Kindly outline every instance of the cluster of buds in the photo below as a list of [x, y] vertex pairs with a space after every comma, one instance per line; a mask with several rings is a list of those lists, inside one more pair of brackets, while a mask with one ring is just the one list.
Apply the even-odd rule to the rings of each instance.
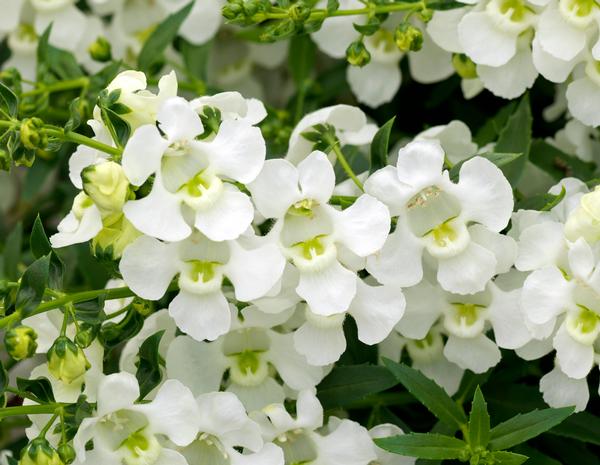
[[10, 356], [15, 360], [20, 361], [31, 357], [35, 354], [37, 347], [37, 334], [33, 329], [27, 326], [19, 326], [6, 331], [4, 338], [5, 347]]
[[251, 25], [262, 20], [257, 21], [257, 14], [260, 18], [260, 13], [265, 13], [269, 11], [273, 8], [271, 3], [267, 0], [228, 0], [228, 2], [223, 6], [222, 11], [223, 16], [231, 23], [243, 25]]

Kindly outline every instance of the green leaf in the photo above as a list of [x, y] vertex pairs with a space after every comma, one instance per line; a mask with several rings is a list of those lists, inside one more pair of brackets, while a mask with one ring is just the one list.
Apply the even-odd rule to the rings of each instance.
[[329, 408], [342, 407], [354, 401], [361, 399], [368, 395], [383, 391], [396, 385], [398, 383], [386, 368], [380, 366], [370, 365], [348, 365], [344, 366], [337, 366], [331, 372], [319, 385], [317, 394], [321, 402], [325, 408]]
[[26, 392], [32, 395], [41, 403], [49, 403], [55, 401], [51, 385], [48, 379], [44, 377], [40, 377], [36, 379], [31, 379], [17, 378], [17, 388], [21, 391]]
[[55, 47], [49, 44], [49, 38], [52, 27], [51, 23], [38, 40], [37, 55], [37, 69], [36, 73], [39, 81], [44, 82], [53, 82], [61, 80], [68, 80], [84, 76], [85, 74], [78, 64], [77, 60], [72, 53]]
[[89, 324], [96, 324], [100, 323], [106, 319], [106, 315], [104, 311], [104, 301], [105, 303], [104, 294], [95, 299], [74, 304], [76, 319]]
[[106, 323], [102, 328], [99, 335], [99, 338], [101, 342], [106, 349], [111, 349], [117, 346], [123, 342], [135, 336], [142, 328], [144, 320], [143, 316], [136, 311], [130, 311], [126, 313], [125, 318], [118, 323], [110, 322]]
[[485, 448], [489, 442], [490, 434], [490, 418], [485, 400], [479, 387], [477, 387], [474, 395], [469, 419], [468, 430], [469, 445], [474, 448], [479, 446]]
[[399, 364], [389, 359], [384, 358], [384, 364], [398, 380], [414, 396], [440, 420], [450, 426], [457, 429], [466, 424], [467, 420], [465, 413], [448, 395], [445, 390], [420, 372], [403, 364]]
[[103, 121], [107, 126], [115, 143], [121, 148], [125, 146], [129, 138], [131, 130], [129, 124], [114, 111], [108, 108], [101, 108], [101, 115]]
[[556, 195], [550, 193], [546, 193], [538, 195], [525, 199], [517, 204], [517, 209], [519, 210], [523, 209], [526, 210], [549, 211], [560, 203], [566, 195], [566, 191], [564, 186], [562, 186], [561, 192]]
[[291, 75], [297, 88], [304, 86], [314, 68], [316, 56], [316, 44], [311, 40], [309, 35], [299, 35], [291, 38], [289, 45], [289, 57], [288, 62]]
[[0, 104], [2, 108], [8, 115], [13, 117], [17, 115], [19, 102], [17, 97], [10, 88], [9, 88], [4, 84], [0, 81]]
[[136, 364], [137, 368], [136, 375], [140, 388], [140, 399], [144, 399], [160, 382], [162, 377], [161, 365], [165, 365], [159, 353], [159, 345], [165, 331], [161, 330], [148, 337], [141, 345], [139, 351], [139, 358]]
[[93, 406], [87, 401], [87, 397], [82, 394], [78, 398], [76, 403], [69, 404], [64, 407], [65, 431], [67, 440], [71, 440], [76, 434], [83, 419], [93, 416], [94, 410]]
[[447, 10], [460, 8], [465, 7], [463, 3], [453, 0], [438, 0], [427, 4], [427, 8], [434, 10]]
[[163, 22], [159, 24], [146, 41], [143, 46], [138, 57], [138, 67], [141, 71], [148, 72], [155, 63], [161, 58], [163, 53], [167, 47], [175, 38], [182, 24], [189, 14], [193, 6], [194, 2], [192, 1], [176, 12], [168, 16]]
[[51, 245], [49, 241], [45, 232], [44, 227], [38, 214], [35, 220], [33, 225], [32, 230], [30, 237], [30, 248], [32, 253], [35, 258], [39, 258], [43, 256], [48, 255], [52, 250]]
[[475, 157], [481, 157], [488, 160], [501, 169], [507, 178], [515, 163], [521, 163], [518, 161], [524, 157], [524, 153], [510, 153], [488, 152], [489, 153], [478, 154], [461, 161], [454, 165], [449, 172], [450, 179], [455, 182], [458, 181], [459, 177], [460, 169], [465, 162]]
[[21, 312], [21, 317], [24, 318], [38, 307], [41, 301], [45, 291], [49, 276], [50, 256], [49, 254], [35, 260], [26, 270], [20, 282], [16, 297], [16, 310]]
[[486, 121], [483, 126], [479, 128], [474, 138], [474, 142], [481, 147], [496, 141], [503, 127], [505, 126], [508, 119], [513, 113], [517, 104], [517, 101], [512, 101], [495, 114], [494, 116]]
[[585, 181], [590, 180], [593, 176], [596, 170], [596, 165], [590, 162], [586, 162], [573, 155], [568, 154], [556, 147], [541, 139], [536, 139], [531, 143], [530, 157], [530, 161], [537, 166], [550, 175], [557, 181], [561, 180], [565, 177], [576, 177]]
[[20, 261], [22, 246], [23, 227], [21, 223], [18, 223], [7, 237], [3, 253], [3, 269], [5, 278], [15, 282], [18, 277], [18, 265]]
[[585, 443], [600, 445], [600, 418], [587, 412], [578, 412], [580, 413], [573, 414], [559, 425], [550, 430], [549, 433], [555, 434], [560, 436], [572, 438]]
[[512, 186], [516, 185], [524, 171], [525, 165], [529, 159], [530, 145], [531, 147], [532, 118], [528, 94], [524, 95], [513, 114], [509, 117], [499, 135], [494, 151], [502, 153], [518, 153], [523, 155], [510, 164], [505, 165], [503, 171]]
[[194, 45], [181, 38], [180, 47], [181, 53], [186, 69], [194, 78], [206, 81], [208, 77], [208, 62], [212, 45], [212, 41], [199, 45]]
[[371, 173], [386, 166], [387, 164], [389, 141], [393, 125], [395, 121], [395, 116], [389, 120], [378, 130], [373, 139], [370, 148], [370, 167], [369, 172]]
[[492, 455], [494, 459], [494, 463], [500, 465], [519, 465], [523, 463], [528, 460], [527, 456], [510, 452], [502, 451], [494, 452]]
[[516, 445], [527, 441], [551, 429], [559, 424], [572, 414], [574, 409], [570, 407], [556, 409], [550, 408], [541, 410], [537, 410], [524, 414], [520, 414], [496, 426], [491, 430], [489, 446], [491, 450], [501, 450], [510, 448]]
[[327, 3], [327, 12], [330, 13], [334, 12], [334, 11], [338, 10], [340, 5], [339, 0], [328, 0]]
[[432, 433], [412, 433], [386, 438], [374, 439], [375, 443], [381, 448], [388, 451], [396, 454], [427, 459], [458, 459], [465, 455], [467, 451], [467, 445], [464, 441], [448, 436]]
[[81, 106], [86, 103], [81, 97], [77, 97], [70, 103], [69, 108], [69, 113], [70, 117], [64, 127], [65, 132], [73, 131], [81, 125], [85, 115], [82, 111], [83, 107]]

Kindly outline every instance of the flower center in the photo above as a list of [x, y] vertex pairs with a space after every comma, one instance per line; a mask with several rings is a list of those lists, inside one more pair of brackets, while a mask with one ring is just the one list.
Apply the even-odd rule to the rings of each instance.
[[408, 353], [413, 361], [418, 362], [427, 363], [439, 359], [443, 351], [443, 340], [441, 335], [437, 330], [433, 330], [428, 333], [424, 339], [418, 340], [408, 340], [406, 346]]
[[155, 463], [160, 455], [162, 448], [155, 436], [148, 432], [146, 428], [131, 433], [121, 444], [118, 450], [121, 456], [122, 463], [126, 465], [151, 465]]
[[314, 215], [313, 208], [318, 205], [318, 202], [312, 199], [304, 199], [295, 203], [288, 209], [287, 214], [295, 216], [299, 216], [312, 218]]
[[516, 35], [520, 34], [533, 25], [535, 18], [535, 14], [533, 10], [525, 4], [524, 0], [493, 0], [487, 5], [486, 10], [493, 20], [498, 28], [505, 31]]
[[256, 386], [261, 384], [269, 375], [269, 365], [262, 352], [249, 350], [234, 354], [229, 356], [230, 364], [230, 369], [229, 373], [232, 382], [244, 386]]
[[594, 20], [593, 14], [597, 8], [594, 0], [560, 0], [559, 5], [559, 10], [565, 19], [573, 26], [583, 29], [588, 27]]
[[213, 205], [221, 195], [224, 188], [222, 180], [218, 176], [209, 174], [204, 170], [199, 172], [178, 189], [178, 193], [185, 204], [195, 210], [207, 209]]
[[337, 256], [337, 250], [335, 245], [329, 236], [324, 234], [316, 236], [310, 239], [296, 243], [287, 249], [290, 257], [295, 265], [301, 270], [312, 271], [318, 271], [329, 265]]
[[316, 447], [313, 441], [303, 429], [296, 429], [279, 435], [273, 442], [283, 450], [284, 454], [285, 465], [302, 465], [309, 464], [318, 458], [318, 455]]
[[193, 260], [189, 260], [185, 262], [185, 269], [181, 272], [178, 280], [180, 288], [189, 292], [197, 294], [205, 294], [214, 292], [221, 288], [223, 277], [221, 270], [221, 263], [215, 261]]
[[578, 311], [569, 312], [566, 319], [566, 327], [571, 337], [582, 344], [588, 345], [592, 345], [595, 341], [600, 333], [600, 315], [584, 306], [578, 304]]
[[477, 336], [483, 332], [485, 324], [485, 314], [486, 307], [482, 305], [471, 303], [452, 303], [450, 308], [446, 313], [443, 322], [446, 329], [455, 336], [466, 338], [471, 338]]
[[231, 463], [229, 454], [221, 442], [216, 436], [206, 433], [202, 433], [192, 443], [181, 450], [181, 452], [190, 464], [195, 463], [200, 459], [202, 464], [211, 465], [228, 465]]

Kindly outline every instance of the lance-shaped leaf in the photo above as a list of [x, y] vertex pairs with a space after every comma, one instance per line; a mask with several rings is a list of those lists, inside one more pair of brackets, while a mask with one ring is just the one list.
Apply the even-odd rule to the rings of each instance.
[[527, 441], [547, 431], [556, 426], [572, 414], [574, 409], [570, 407], [556, 409], [550, 408], [541, 410], [537, 410], [524, 414], [520, 414], [496, 426], [491, 430], [489, 446], [491, 450], [501, 450], [510, 448], [516, 445]]
[[485, 400], [479, 387], [477, 387], [474, 395], [469, 419], [468, 430], [468, 436], [471, 447], [486, 447], [489, 441], [490, 435], [490, 418]]
[[41, 302], [49, 277], [50, 253], [34, 261], [26, 270], [21, 279], [17, 293], [16, 300], [16, 309], [21, 312], [23, 318], [32, 312]]
[[36, 379], [31, 379], [17, 378], [17, 388], [21, 391], [28, 393], [35, 397], [40, 403], [45, 403], [54, 402], [55, 400], [51, 384], [47, 378], [43, 377], [40, 377]]
[[136, 377], [138, 380], [140, 388], [140, 399], [144, 399], [160, 382], [162, 377], [161, 365], [165, 365], [159, 353], [159, 345], [162, 337], [165, 331], [163, 330], [155, 333], [147, 338], [140, 347], [139, 352], [139, 359], [137, 365]]
[[378, 130], [373, 139], [370, 148], [370, 173], [386, 166], [387, 162], [389, 142], [392, 128], [395, 120], [395, 116], [389, 120]]
[[396, 454], [427, 459], [458, 459], [466, 456], [468, 445], [463, 441], [453, 437], [432, 433], [411, 433], [385, 438], [375, 439], [375, 443], [380, 447], [388, 451]]
[[527, 456], [515, 453], [503, 451], [495, 452], [491, 455], [494, 459], [494, 463], [500, 465], [519, 465], [523, 463], [528, 460]]
[[403, 364], [399, 364], [388, 359], [384, 358], [384, 364], [391, 372], [401, 384], [439, 419], [448, 425], [458, 430], [468, 422], [464, 412], [448, 395], [444, 389], [418, 371]]

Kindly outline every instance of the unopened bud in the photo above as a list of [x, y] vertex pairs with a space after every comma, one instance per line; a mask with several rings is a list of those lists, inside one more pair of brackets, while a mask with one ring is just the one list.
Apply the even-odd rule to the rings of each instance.
[[61, 459], [58, 453], [45, 438], [36, 438], [28, 444], [26, 448], [22, 451], [19, 465], [64, 465], [64, 463]]
[[82, 349], [72, 341], [64, 336], [60, 336], [54, 343], [47, 353], [48, 365], [49, 372], [56, 378], [67, 384], [70, 384], [81, 379], [90, 367], [90, 365]]
[[470, 58], [463, 54], [453, 54], [452, 63], [457, 73], [461, 78], [466, 79], [473, 79], [477, 77], [477, 72], [475, 64]]
[[422, 48], [423, 42], [423, 35], [421, 30], [409, 23], [402, 23], [397, 28], [394, 35], [395, 44], [401, 52], [418, 51]]
[[152, 301], [145, 300], [138, 297], [135, 297], [131, 304], [132, 308], [141, 315], [145, 317], [151, 314], [154, 309], [154, 305]]
[[104, 228], [96, 235], [92, 241], [92, 251], [97, 258], [109, 261], [119, 259], [127, 246], [142, 234], [120, 213], [104, 219]]
[[121, 212], [124, 204], [127, 200], [129, 195], [129, 183], [121, 165], [112, 161], [91, 165], [84, 169], [82, 173], [83, 189], [86, 193], [100, 210], [103, 215], [107, 215], [117, 212]]
[[59, 446], [58, 451], [59, 456], [63, 462], [67, 465], [71, 464], [76, 459], [76, 453], [73, 447], [69, 444], [63, 444]]
[[31, 327], [25, 326], [18, 326], [6, 332], [4, 338], [5, 347], [10, 356], [15, 360], [23, 360], [31, 357], [35, 354], [37, 347], [37, 334]]
[[346, 56], [347, 60], [351, 65], [356, 66], [362, 67], [370, 62], [371, 55], [362, 41], [355, 41], [349, 45], [346, 51]]
[[97, 334], [97, 330], [94, 326], [87, 324], [81, 323], [78, 331], [75, 336], [75, 342], [79, 347], [86, 348], [90, 346], [94, 340]]
[[303, 22], [307, 20], [310, 16], [311, 12], [311, 8], [306, 5], [302, 2], [298, 2], [290, 6], [288, 10], [289, 17], [295, 22]]
[[88, 51], [93, 60], [101, 62], [105, 62], [110, 61], [112, 57], [111, 48], [111, 44], [104, 37], [100, 36], [89, 46]]
[[32, 117], [34, 118], [28, 118], [22, 121], [20, 129], [20, 140], [25, 147], [29, 149], [44, 149], [48, 144], [48, 138], [42, 131], [44, 124], [40, 118]]

